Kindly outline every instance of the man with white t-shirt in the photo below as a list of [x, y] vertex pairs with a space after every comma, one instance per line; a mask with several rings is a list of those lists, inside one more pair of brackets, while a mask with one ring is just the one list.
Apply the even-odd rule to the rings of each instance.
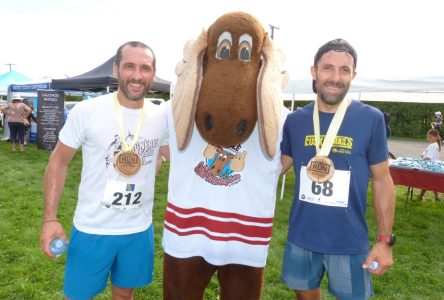
[[152, 215], [156, 161], [158, 154], [169, 156], [165, 142], [167, 138], [167, 120], [163, 105], [158, 106], [144, 99], [144, 95], [148, 92], [155, 75], [155, 57], [151, 48], [140, 42], [127, 42], [117, 50], [113, 69], [118, 81], [118, 91], [79, 103], [70, 113], [69, 117], [59, 136], [59, 141], [49, 160], [44, 180], [45, 204], [41, 237], [41, 248], [48, 257], [55, 257], [50, 250], [50, 241], [57, 237], [67, 241], [65, 232], [56, 216], [69, 164], [79, 147], [82, 147], [83, 166], [76, 210], [67, 254], [64, 287], [64, 294], [71, 299], [89, 299], [102, 292], [106, 287], [109, 273], [111, 277], [113, 299], [134, 299], [134, 288], [149, 284], [152, 280], [154, 253], [154, 245]]

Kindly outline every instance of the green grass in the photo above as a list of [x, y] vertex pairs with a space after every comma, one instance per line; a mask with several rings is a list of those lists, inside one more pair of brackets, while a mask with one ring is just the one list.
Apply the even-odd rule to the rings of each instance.
[[[11, 152], [9, 143], [0, 141], [0, 166], [2, 173], [0, 184], [0, 299], [63, 299], [62, 289], [65, 256], [52, 260], [42, 254], [39, 244], [43, 203], [42, 181], [44, 172], [50, 153], [46, 151], [36, 149], [35, 145], [29, 145], [25, 153]], [[405, 210], [404, 204], [407, 188], [397, 187], [397, 207], [394, 230], [398, 236], [398, 241], [393, 250], [395, 263], [392, 269], [382, 277], [374, 277], [375, 299], [442, 299], [444, 294], [444, 204], [432, 202], [433, 193], [426, 193], [426, 202], [418, 202], [416, 196]], [[284, 199], [277, 201], [272, 242], [269, 251], [263, 295], [263, 299], [270, 300], [294, 299], [294, 294], [280, 282], [281, 261], [287, 233], [287, 221], [292, 199], [294, 174], [290, 172], [287, 176]], [[155, 242], [155, 267], [154, 282], [150, 286], [136, 290], [136, 299], [162, 299], [162, 263], [163, 251], [161, 245], [162, 226], [166, 203], [168, 169], [166, 163], [157, 179], [154, 210]], [[66, 231], [70, 232], [76, 200], [81, 167], [81, 156], [79, 152], [71, 164], [58, 215]], [[369, 199], [368, 210], [368, 217], [371, 239], [374, 240], [376, 227], [371, 203]], [[206, 292], [205, 299], [218, 299], [218, 283], [213, 280]], [[108, 289], [95, 299], [111, 299], [110, 290]], [[325, 290], [326, 282], [323, 281], [323, 299], [332, 299]], [[280, 185], [278, 189], [280, 195]]]

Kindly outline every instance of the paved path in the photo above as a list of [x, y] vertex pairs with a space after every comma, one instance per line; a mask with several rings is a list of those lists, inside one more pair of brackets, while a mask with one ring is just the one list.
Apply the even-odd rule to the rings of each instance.
[[[397, 140], [389, 139], [388, 142], [389, 151], [397, 157], [407, 157], [420, 158], [422, 152], [427, 148], [428, 144], [426, 140], [422, 141], [417, 141]], [[441, 150], [440, 156], [440, 160], [444, 160], [444, 149]]]

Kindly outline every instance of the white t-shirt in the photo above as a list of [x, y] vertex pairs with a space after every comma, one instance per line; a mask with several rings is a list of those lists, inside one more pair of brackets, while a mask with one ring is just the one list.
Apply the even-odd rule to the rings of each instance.
[[[75, 149], [82, 147], [83, 164], [78, 196], [78, 202], [74, 217], [74, 224], [78, 230], [91, 234], [118, 235], [136, 233], [146, 230], [151, 224], [154, 193], [154, 186], [156, 163], [159, 147], [166, 144], [168, 139], [166, 114], [164, 105], [156, 105], [147, 100], [144, 102], [145, 116], [139, 137], [134, 149], [140, 156], [142, 163], [142, 167], [134, 176], [128, 177], [120, 175], [114, 167], [113, 161], [114, 155], [121, 150], [120, 132], [116, 114], [113, 104], [115, 93], [83, 101], [74, 107], [59, 135], [60, 142]], [[120, 106], [123, 119], [124, 136], [128, 146], [134, 135], [142, 109], [130, 109]], [[117, 207], [130, 207], [134, 209], [122, 210]]]
[[439, 146], [437, 142], [433, 142], [435, 143], [430, 143], [426, 149], [423, 153], [423, 159], [428, 158], [433, 161], [435, 160], [439, 160]]
[[[230, 148], [213, 148], [204, 141], [195, 126], [189, 145], [184, 151], [178, 151], [172, 113], [168, 108], [168, 121], [170, 141], [170, 163], [168, 202], [164, 225], [163, 246], [166, 253], [175, 257], [182, 258], [200, 256], [213, 265], [240, 264], [256, 267], [265, 267], [268, 248], [271, 240], [278, 178], [281, 170], [280, 151], [270, 160], [261, 151], [257, 126], [249, 138], [243, 144]], [[287, 115], [285, 111], [281, 126]], [[276, 145], [279, 150], [280, 139]]]

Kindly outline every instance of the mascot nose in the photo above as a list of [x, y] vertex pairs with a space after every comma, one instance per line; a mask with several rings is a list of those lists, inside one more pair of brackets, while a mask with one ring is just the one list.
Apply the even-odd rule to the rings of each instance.
[[247, 121], [245, 120], [241, 120], [237, 126], [236, 128], [236, 132], [238, 136], [240, 136], [244, 135], [245, 132], [247, 128]]
[[212, 116], [208, 114], [205, 119], [205, 125], [204, 123], [205, 129], [208, 132], [212, 130], [214, 126], [214, 120]]

